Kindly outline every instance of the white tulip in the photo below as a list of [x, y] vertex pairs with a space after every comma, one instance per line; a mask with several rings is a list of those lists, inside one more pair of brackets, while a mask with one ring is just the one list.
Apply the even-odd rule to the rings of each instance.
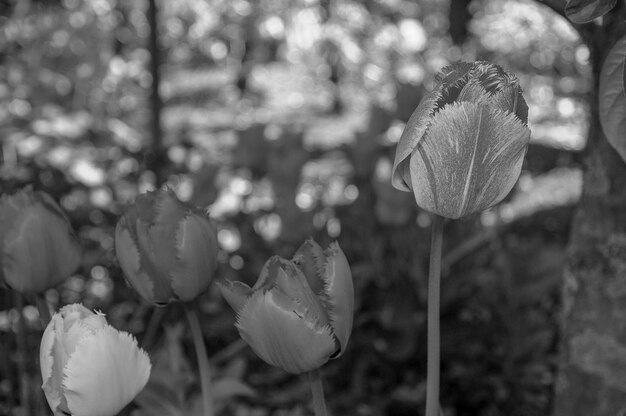
[[70, 414], [74, 416], [113, 416], [134, 399], [147, 383], [150, 374], [151, 366], [147, 353], [138, 346], [136, 340], [131, 334], [117, 330], [108, 325], [103, 314], [90, 311], [80, 304], [65, 305], [52, 318], [43, 335], [40, 348], [40, 363], [43, 382], [42, 386], [49, 404], [55, 415]]

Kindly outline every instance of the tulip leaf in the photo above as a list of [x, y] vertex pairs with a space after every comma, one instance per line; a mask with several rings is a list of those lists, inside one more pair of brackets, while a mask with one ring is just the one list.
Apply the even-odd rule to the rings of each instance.
[[611, 145], [615, 148], [622, 158], [626, 161], [626, 117], [626, 96], [624, 92], [625, 84], [624, 74], [626, 70], [626, 35], [616, 43], [608, 54], [601, 70], [599, 90], [599, 110], [600, 120], [603, 131]]
[[602, 16], [610, 11], [616, 4], [618, 0], [568, 0], [568, 1], [565, 7], [565, 13], [569, 20], [575, 23], [581, 24], [590, 22], [597, 18]]

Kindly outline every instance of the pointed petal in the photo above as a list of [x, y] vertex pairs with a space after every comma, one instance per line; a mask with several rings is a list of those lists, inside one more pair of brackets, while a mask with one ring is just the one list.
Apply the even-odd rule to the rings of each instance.
[[147, 353], [138, 347], [136, 341], [133, 336], [125, 332], [118, 331], [108, 326], [99, 330], [94, 334], [82, 339], [68, 361], [65, 371], [65, 378], [63, 384], [69, 410], [75, 416], [113, 416], [131, 401], [144, 387], [148, 380], [151, 366]]
[[321, 274], [323, 273], [325, 257], [324, 256], [323, 249], [311, 238], [309, 238], [301, 245], [292, 258], [292, 262], [298, 266], [305, 276], [309, 285], [315, 294], [320, 294], [323, 290], [323, 286], [324, 284], [321, 278]]
[[531, 131], [526, 127], [511, 113], [506, 114], [496, 109], [464, 102], [450, 105], [438, 112], [425, 138], [416, 149], [411, 159], [411, 173], [415, 197], [418, 205], [425, 209], [448, 218], [457, 218], [489, 208], [505, 197], [518, 179]]
[[330, 307], [329, 314], [330, 324], [333, 329], [333, 333], [337, 338], [341, 348], [336, 357], [341, 355], [345, 350], [352, 330], [354, 307], [354, 292], [352, 276], [349, 264], [343, 252], [337, 243], [333, 242], [327, 249], [325, 253], [326, 257], [325, 270], [323, 276], [325, 283], [324, 291], [326, 299]]
[[519, 85], [513, 84], [503, 89], [492, 96], [489, 104], [505, 112], [514, 112], [520, 121], [525, 125], [527, 125], [528, 115], [528, 107], [523, 97], [521, 89]]
[[[153, 298], [152, 303], [158, 306], [162, 306], [167, 304], [176, 299], [171, 287], [171, 270], [169, 266], [173, 260], [167, 260], [160, 256], [156, 248], [154, 239], [171, 238], [158, 230], [153, 231], [151, 226], [141, 221], [137, 221], [135, 228], [137, 235], [137, 239], [138, 251], [140, 255], [140, 270], [148, 276], [152, 282], [153, 294]], [[172, 252], [174, 251], [173, 242], [170, 248]], [[173, 253], [171, 256], [175, 258]]]
[[115, 235], [115, 249], [118, 261], [127, 279], [142, 298], [150, 303], [154, 303], [153, 283], [149, 276], [140, 270], [140, 257], [138, 249], [129, 232], [126, 222], [126, 217], [122, 217], [116, 226]]
[[272, 365], [282, 368], [286, 371], [295, 374], [306, 372], [321, 367], [337, 349], [331, 330], [328, 326], [320, 326], [312, 319], [303, 306], [292, 300], [278, 290], [256, 291], [241, 311], [236, 325], [242, 337], [261, 359]]
[[459, 102], [465, 101], [477, 104], [485, 104], [489, 103], [491, 95], [476, 79], [471, 79], [463, 88], [460, 93], [457, 100]]
[[251, 289], [255, 291], [262, 288], [268, 290], [275, 285], [275, 281], [277, 274], [278, 269], [280, 266], [281, 257], [275, 255], [271, 257], [266, 261], [261, 270], [259, 277]]
[[428, 127], [431, 118], [436, 108], [436, 103], [441, 97], [441, 83], [438, 87], [424, 97], [409, 119], [396, 148], [396, 152], [392, 172], [392, 185], [397, 189], [408, 192], [411, 191], [410, 184], [406, 183], [405, 176], [401, 174], [407, 169], [405, 165], [409, 164], [408, 158], [423, 136]]
[[243, 282], [226, 280], [226, 281], [216, 282], [224, 298], [237, 315], [240, 313], [252, 292], [251, 288]]
[[172, 289], [181, 301], [190, 301], [206, 290], [213, 279], [217, 263], [217, 229], [211, 220], [203, 216], [191, 214], [181, 222], [176, 238], [177, 264], [172, 273]]
[[301, 271], [293, 262], [280, 258], [278, 267], [275, 278], [276, 288], [290, 298], [295, 300], [307, 308], [308, 312], [322, 325], [328, 325], [328, 317], [326, 309], [322, 303], [321, 299], [311, 290], [305, 276]]

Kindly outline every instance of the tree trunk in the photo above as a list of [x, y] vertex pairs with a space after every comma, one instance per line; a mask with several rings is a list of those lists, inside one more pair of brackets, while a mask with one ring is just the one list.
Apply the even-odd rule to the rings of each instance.
[[601, 65], [610, 48], [624, 31], [624, 21], [619, 19], [625, 8], [621, 5], [609, 15], [605, 16], [602, 26], [590, 23], [581, 27], [583, 36], [590, 48], [594, 83], [590, 97], [591, 122], [584, 169], [583, 194], [574, 218], [568, 250], [568, 263], [563, 284], [563, 321], [561, 337], [561, 354], [555, 392], [554, 416], [626, 416], [626, 164], [610, 146], [602, 132], [598, 116], [598, 84]]

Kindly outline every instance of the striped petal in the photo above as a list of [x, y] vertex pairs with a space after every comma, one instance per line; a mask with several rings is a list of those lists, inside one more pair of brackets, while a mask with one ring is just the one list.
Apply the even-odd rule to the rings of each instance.
[[64, 370], [63, 388], [68, 408], [73, 416], [112, 416], [116, 414], [134, 398], [144, 387], [148, 380], [151, 366], [148, 356], [145, 351], [139, 348], [133, 336], [125, 332], [121, 332], [107, 325], [90, 336], [83, 337], [70, 357]]
[[518, 179], [531, 131], [512, 113], [505, 113], [497, 109], [466, 102], [449, 104], [437, 113], [423, 139], [415, 149], [410, 160], [410, 170], [414, 193], [418, 206], [442, 216], [456, 219], [488, 208], [503, 200]]
[[319, 325], [316, 318], [301, 304], [289, 298], [278, 290], [261, 290], [254, 293], [241, 311], [236, 324], [241, 336], [261, 359], [272, 365], [282, 368], [286, 371], [294, 374], [298, 374], [319, 368], [334, 354], [337, 349], [330, 327], [326, 325]]

